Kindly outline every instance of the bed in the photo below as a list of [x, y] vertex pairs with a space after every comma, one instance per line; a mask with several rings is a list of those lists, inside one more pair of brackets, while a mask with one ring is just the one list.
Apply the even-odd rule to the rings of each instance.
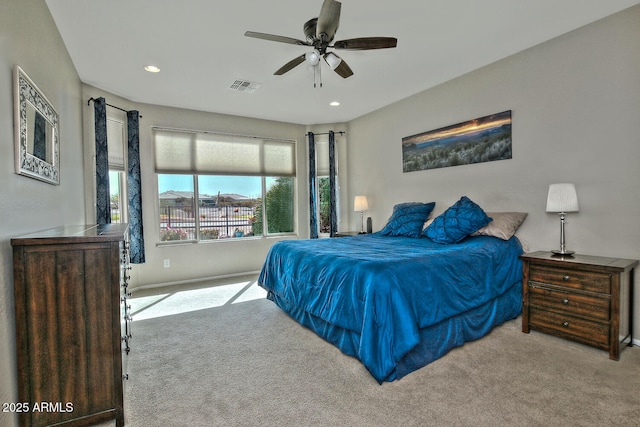
[[523, 250], [517, 237], [510, 235], [507, 239], [478, 234], [476, 224], [462, 238], [444, 244], [429, 237], [422, 228], [425, 218], [423, 212], [416, 221], [418, 233], [385, 233], [386, 227], [379, 233], [330, 239], [292, 240], [278, 242], [270, 249], [258, 279], [258, 284], [267, 290], [267, 297], [294, 319], [340, 349], [343, 353], [358, 358], [378, 383], [397, 380], [443, 356], [453, 348], [486, 335], [496, 326], [521, 314], [521, 295], [522, 267], [519, 258]]

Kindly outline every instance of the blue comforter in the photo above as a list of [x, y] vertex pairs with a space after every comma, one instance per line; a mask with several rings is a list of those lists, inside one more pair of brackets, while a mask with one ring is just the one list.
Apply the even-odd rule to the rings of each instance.
[[[332, 329], [319, 335], [334, 334], [336, 330], [348, 332], [337, 341], [331, 340], [347, 353], [359, 358], [372, 375], [380, 382], [392, 376], [399, 361], [420, 342], [420, 330], [487, 304], [511, 289], [522, 280], [521, 262], [518, 257], [523, 252], [516, 237], [506, 241], [487, 236], [470, 237], [457, 244], [442, 245], [425, 238], [387, 237], [373, 234], [345, 238], [280, 241], [271, 248], [259, 277], [259, 284], [268, 291], [269, 298], [298, 318], [302, 316], [323, 321], [322, 329]], [[342, 346], [339, 340], [351, 341]]]

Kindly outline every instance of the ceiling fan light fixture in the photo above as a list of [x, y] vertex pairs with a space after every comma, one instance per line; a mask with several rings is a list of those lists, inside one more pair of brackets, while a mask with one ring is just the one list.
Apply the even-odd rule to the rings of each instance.
[[343, 60], [336, 55], [332, 53], [327, 53], [325, 56], [325, 60], [332, 70], [334, 70], [339, 66], [342, 61]]
[[314, 50], [310, 52], [305, 55], [305, 58], [310, 65], [314, 66], [318, 65], [320, 58], [320, 54], [318, 50], [314, 49]]
[[160, 68], [154, 65], [148, 65], [144, 67], [145, 70], [152, 73], [156, 73], [160, 72]]

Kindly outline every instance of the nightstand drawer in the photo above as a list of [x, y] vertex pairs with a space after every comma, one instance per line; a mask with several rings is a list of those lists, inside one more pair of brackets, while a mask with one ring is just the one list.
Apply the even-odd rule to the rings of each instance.
[[586, 320], [568, 315], [539, 309], [531, 306], [529, 316], [529, 321], [531, 328], [539, 330], [568, 338], [588, 344], [604, 348], [609, 348], [609, 324]]
[[610, 321], [610, 299], [564, 291], [560, 289], [552, 289], [548, 287], [529, 284], [529, 297], [530, 305], [557, 312], [589, 318], [606, 322]]
[[611, 276], [610, 274], [558, 267], [538, 265], [531, 265], [529, 275], [529, 281], [544, 283], [565, 287], [582, 290], [607, 294], [611, 294]]

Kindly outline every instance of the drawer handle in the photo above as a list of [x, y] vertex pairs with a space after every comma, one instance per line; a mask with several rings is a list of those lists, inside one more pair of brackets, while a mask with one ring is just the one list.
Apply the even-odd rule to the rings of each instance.
[[568, 328], [569, 326], [569, 322], [566, 321], [562, 323], [562, 325], [564, 328]]
[[562, 304], [567, 305], [569, 302], [570, 301], [566, 298], [562, 300]]
[[564, 275], [562, 278], [562, 280], [566, 282], [567, 281], [569, 281], [570, 277], [569, 275]]

